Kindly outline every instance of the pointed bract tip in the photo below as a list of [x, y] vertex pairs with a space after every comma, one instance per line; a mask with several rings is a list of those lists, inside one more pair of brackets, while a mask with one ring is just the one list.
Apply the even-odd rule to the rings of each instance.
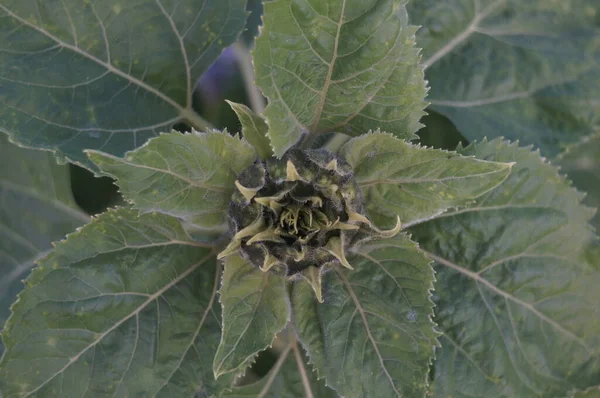
[[248, 188], [243, 186], [239, 181], [240, 180], [235, 180], [235, 185], [240, 193], [249, 201], [256, 195], [259, 190], [260, 189]]
[[334, 159], [328, 163], [325, 167], [327, 170], [338, 171], [338, 166], [337, 159]]
[[289, 181], [295, 181], [302, 180], [302, 179], [294, 165], [291, 160], [288, 160], [286, 166], [286, 180]]
[[322, 292], [322, 276], [320, 268], [315, 267], [311, 266], [304, 270], [301, 274], [304, 279], [310, 284], [315, 293], [315, 295], [319, 303], [324, 303]]

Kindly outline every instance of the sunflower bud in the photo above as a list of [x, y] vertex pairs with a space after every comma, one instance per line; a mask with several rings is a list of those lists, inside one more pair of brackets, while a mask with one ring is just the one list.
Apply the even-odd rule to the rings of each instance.
[[374, 237], [386, 237], [395, 235], [400, 229], [400, 223], [391, 231], [381, 231], [374, 227], [364, 214], [362, 196], [349, 164], [332, 153], [323, 149], [302, 151], [294, 149], [289, 151], [280, 159], [272, 158], [264, 162], [258, 161], [240, 174], [229, 206], [228, 217], [232, 241], [217, 257], [222, 258], [238, 252], [252, 264], [263, 271], [293, 278], [299, 275], [310, 283], [321, 302], [321, 277], [326, 270], [337, 265], [352, 269], [351, 265], [346, 258], [347, 249]]

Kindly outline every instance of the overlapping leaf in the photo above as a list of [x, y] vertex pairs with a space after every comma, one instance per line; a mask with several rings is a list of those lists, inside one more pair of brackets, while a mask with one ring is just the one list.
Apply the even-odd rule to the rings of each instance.
[[253, 54], [256, 71], [256, 81], [270, 102], [264, 113], [269, 125], [269, 133], [275, 155], [280, 156], [304, 135], [333, 131], [343, 132], [350, 135], [359, 135], [374, 127], [380, 127], [402, 138], [413, 138], [423, 112], [426, 90], [417, 50], [414, 46], [414, 33], [416, 28], [408, 25], [404, 0], [276, 0], [265, 3], [264, 27]]
[[238, 370], [240, 371], [250, 364], [258, 352], [270, 346], [276, 334], [284, 328], [290, 317], [290, 308], [285, 279], [261, 270], [251, 265], [239, 255], [229, 256], [225, 261], [222, 286], [219, 292], [223, 310], [223, 327], [221, 341], [214, 358], [213, 370], [216, 377]]
[[138, 217], [138, 211], [122, 209], [108, 211], [57, 245], [55, 251], [41, 261], [27, 281], [27, 287], [20, 295], [3, 334], [7, 350], [0, 364], [0, 388], [6, 396], [181, 396], [216, 393], [216, 385], [208, 359], [213, 357], [220, 335], [220, 309], [216, 297], [219, 273], [214, 250], [190, 239], [176, 219], [166, 215], [149, 214]]
[[422, 47], [427, 79], [431, 86], [428, 98], [434, 110], [447, 116], [469, 140], [503, 136], [537, 146], [547, 155], [554, 155], [563, 149], [563, 144], [577, 142], [580, 138], [592, 134], [600, 123], [600, 26], [599, 22], [600, 10], [597, 0], [429, 0], [409, 2], [408, 7], [411, 23], [424, 26], [417, 32], [417, 44]]
[[224, 398], [296, 398], [301, 397], [324, 398], [337, 398], [340, 396], [332, 390], [326, 387], [323, 380], [317, 380], [316, 372], [313, 371], [311, 366], [306, 364], [306, 359], [294, 337], [283, 348], [276, 363], [266, 376], [254, 383], [240, 387], [235, 388], [231, 391], [226, 392], [221, 396]]
[[187, 221], [202, 227], [214, 227], [224, 223], [228, 203], [235, 187], [234, 183], [239, 173], [252, 164], [256, 157], [255, 151], [246, 141], [215, 131], [205, 133], [182, 134], [175, 132], [171, 134], [164, 134], [150, 141], [142, 147], [127, 154], [125, 158], [119, 158], [105, 153], [94, 151], [89, 152], [90, 159], [105, 173], [115, 177], [124, 197], [134, 203], [136, 207], [144, 211], [155, 211], [183, 218]]
[[600, 379], [600, 328], [598, 306], [600, 299], [600, 264], [587, 262], [585, 256], [586, 245], [595, 238], [588, 223], [594, 211], [579, 204], [583, 196], [574, 190], [555, 168], [544, 162], [537, 153], [499, 140], [469, 146], [460, 153], [494, 161], [517, 162], [507, 180], [499, 187], [478, 199], [473, 206], [443, 215], [410, 229], [414, 237], [436, 262], [437, 279], [435, 299], [436, 305], [436, 321], [444, 334], [440, 339], [443, 348], [436, 352], [434, 396], [507, 397], [565, 397], [570, 391], [596, 385]]
[[242, 128], [242, 133], [244, 137], [255, 149], [259, 157], [263, 160], [265, 160], [273, 155], [269, 140], [267, 136], [268, 126], [262, 116], [254, 114], [247, 106], [229, 101], [227, 101], [238, 117]]
[[[62, 238], [77, 227], [88, 220], [87, 215], [78, 209], [72, 198], [69, 178], [68, 167], [57, 165], [53, 156], [49, 153], [24, 149], [9, 143], [7, 137], [0, 133], [0, 197], [2, 205], [0, 207], [0, 330], [9, 315], [9, 307], [16, 297], [16, 293], [22, 289], [23, 285], [21, 281], [29, 271], [35, 259], [51, 248], [51, 242]], [[4, 350], [0, 341], [0, 357]]]
[[176, 2], [161, 0], [145, 0], [133, 2], [118, 0], [101, 1], [61, 0], [34, 1], [6, 0], [0, 4], [0, 130], [7, 132], [24, 145], [54, 150], [71, 160], [89, 165], [82, 149], [97, 149], [119, 156], [128, 150], [134, 149], [162, 131], [169, 131], [176, 122], [185, 121], [200, 129], [207, 124], [191, 109], [192, 91], [196, 81], [226, 46], [234, 42], [244, 27], [246, 17], [245, 0], [185, 0]]
[[427, 389], [427, 376], [436, 341], [431, 318], [433, 313], [432, 304], [429, 298], [434, 277], [429, 262], [410, 239], [403, 234], [391, 239], [373, 242], [347, 258], [355, 270], [340, 269], [326, 273], [323, 283], [323, 293], [324, 303], [318, 303], [310, 286], [304, 282], [295, 285], [292, 299], [294, 323], [300, 338], [320, 376], [326, 378], [327, 384], [338, 391], [343, 397], [423, 397]]
[[340, 155], [352, 165], [357, 181], [365, 197], [365, 202], [370, 218], [382, 226], [393, 227], [398, 215], [405, 226], [430, 218], [443, 212], [449, 208], [468, 204], [475, 198], [492, 189], [502, 182], [510, 172], [511, 163], [498, 163], [479, 160], [472, 157], [465, 157], [453, 152], [423, 148], [398, 139], [388, 134], [376, 132], [352, 139], [340, 149]]

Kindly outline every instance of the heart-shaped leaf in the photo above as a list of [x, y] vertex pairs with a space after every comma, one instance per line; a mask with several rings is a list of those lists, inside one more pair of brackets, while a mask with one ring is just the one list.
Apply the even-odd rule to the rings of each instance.
[[256, 71], [256, 82], [270, 102], [264, 113], [269, 125], [269, 134], [275, 155], [280, 156], [305, 134], [315, 134], [333, 131], [343, 132], [349, 135], [359, 135], [374, 127], [380, 127], [402, 138], [411, 139], [420, 127], [419, 119], [424, 114], [426, 87], [419, 61], [419, 52], [414, 46], [415, 27], [409, 26], [404, 0], [276, 0], [265, 3], [264, 26], [253, 53]]
[[56, 246], [55, 251], [41, 261], [26, 282], [26, 287], [13, 307], [13, 313], [2, 335], [6, 346], [6, 352], [0, 363], [0, 390], [7, 396], [192, 396], [196, 393], [211, 395], [217, 390], [209, 358], [213, 358], [220, 335], [220, 310], [216, 294], [220, 274], [213, 248], [191, 240], [175, 218], [159, 214], [138, 215], [136, 210], [118, 209], [103, 214]]
[[505, 397], [565, 397], [570, 391], [596, 385], [600, 379], [600, 324], [597, 320], [600, 297], [600, 264], [597, 257], [590, 264], [586, 259], [586, 247], [595, 237], [588, 222], [595, 212], [580, 204], [582, 197], [552, 166], [544, 162], [537, 153], [500, 140], [471, 145], [460, 153], [489, 160], [516, 163], [511, 174], [502, 185], [480, 198], [470, 207], [445, 214], [410, 229], [415, 238], [436, 262], [437, 280], [434, 301], [436, 305], [436, 320], [444, 334], [439, 338], [443, 348], [436, 352], [434, 396]]
[[325, 377], [328, 384], [346, 398], [363, 397], [382, 397], [423, 396], [427, 390], [427, 377], [437, 335], [432, 321], [433, 305], [429, 299], [434, 277], [429, 262], [416, 246], [406, 235], [401, 234], [391, 239], [372, 242], [347, 258], [355, 269], [350, 271], [340, 268], [325, 274], [323, 282], [323, 303], [318, 302], [310, 285], [303, 283], [295, 284], [292, 301], [294, 324], [303, 345], [321, 377]]
[[233, 43], [244, 27], [246, 17], [245, 0], [185, 0], [176, 2], [161, 0], [126, 1], [122, 0], [89, 1], [73, 0], [47, 0], [40, 2], [7, 0], [0, 3], [0, 121], [0, 130], [6, 131], [18, 142], [28, 146], [50, 149], [77, 163], [91, 166], [81, 150], [96, 149], [118, 156], [141, 145], [150, 138], [163, 131], [170, 131], [174, 124], [184, 121], [199, 129], [206, 129], [207, 123], [192, 110], [192, 93], [197, 79], [213, 62], [225, 47]]

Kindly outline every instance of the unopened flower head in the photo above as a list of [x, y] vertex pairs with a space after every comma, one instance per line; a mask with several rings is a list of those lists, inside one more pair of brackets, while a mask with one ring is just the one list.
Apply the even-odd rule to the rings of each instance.
[[364, 214], [362, 196], [349, 164], [325, 149], [303, 151], [294, 149], [289, 151], [280, 159], [272, 158], [264, 162], [258, 161], [240, 174], [230, 203], [228, 216], [230, 228], [233, 237], [231, 243], [219, 255], [219, 259], [238, 252], [252, 264], [263, 271], [291, 277], [302, 276], [310, 282], [321, 302], [321, 275], [329, 268], [338, 265], [353, 269], [346, 257], [346, 250], [369, 238], [393, 236], [400, 230], [400, 222], [392, 231], [383, 231], [376, 229]]

